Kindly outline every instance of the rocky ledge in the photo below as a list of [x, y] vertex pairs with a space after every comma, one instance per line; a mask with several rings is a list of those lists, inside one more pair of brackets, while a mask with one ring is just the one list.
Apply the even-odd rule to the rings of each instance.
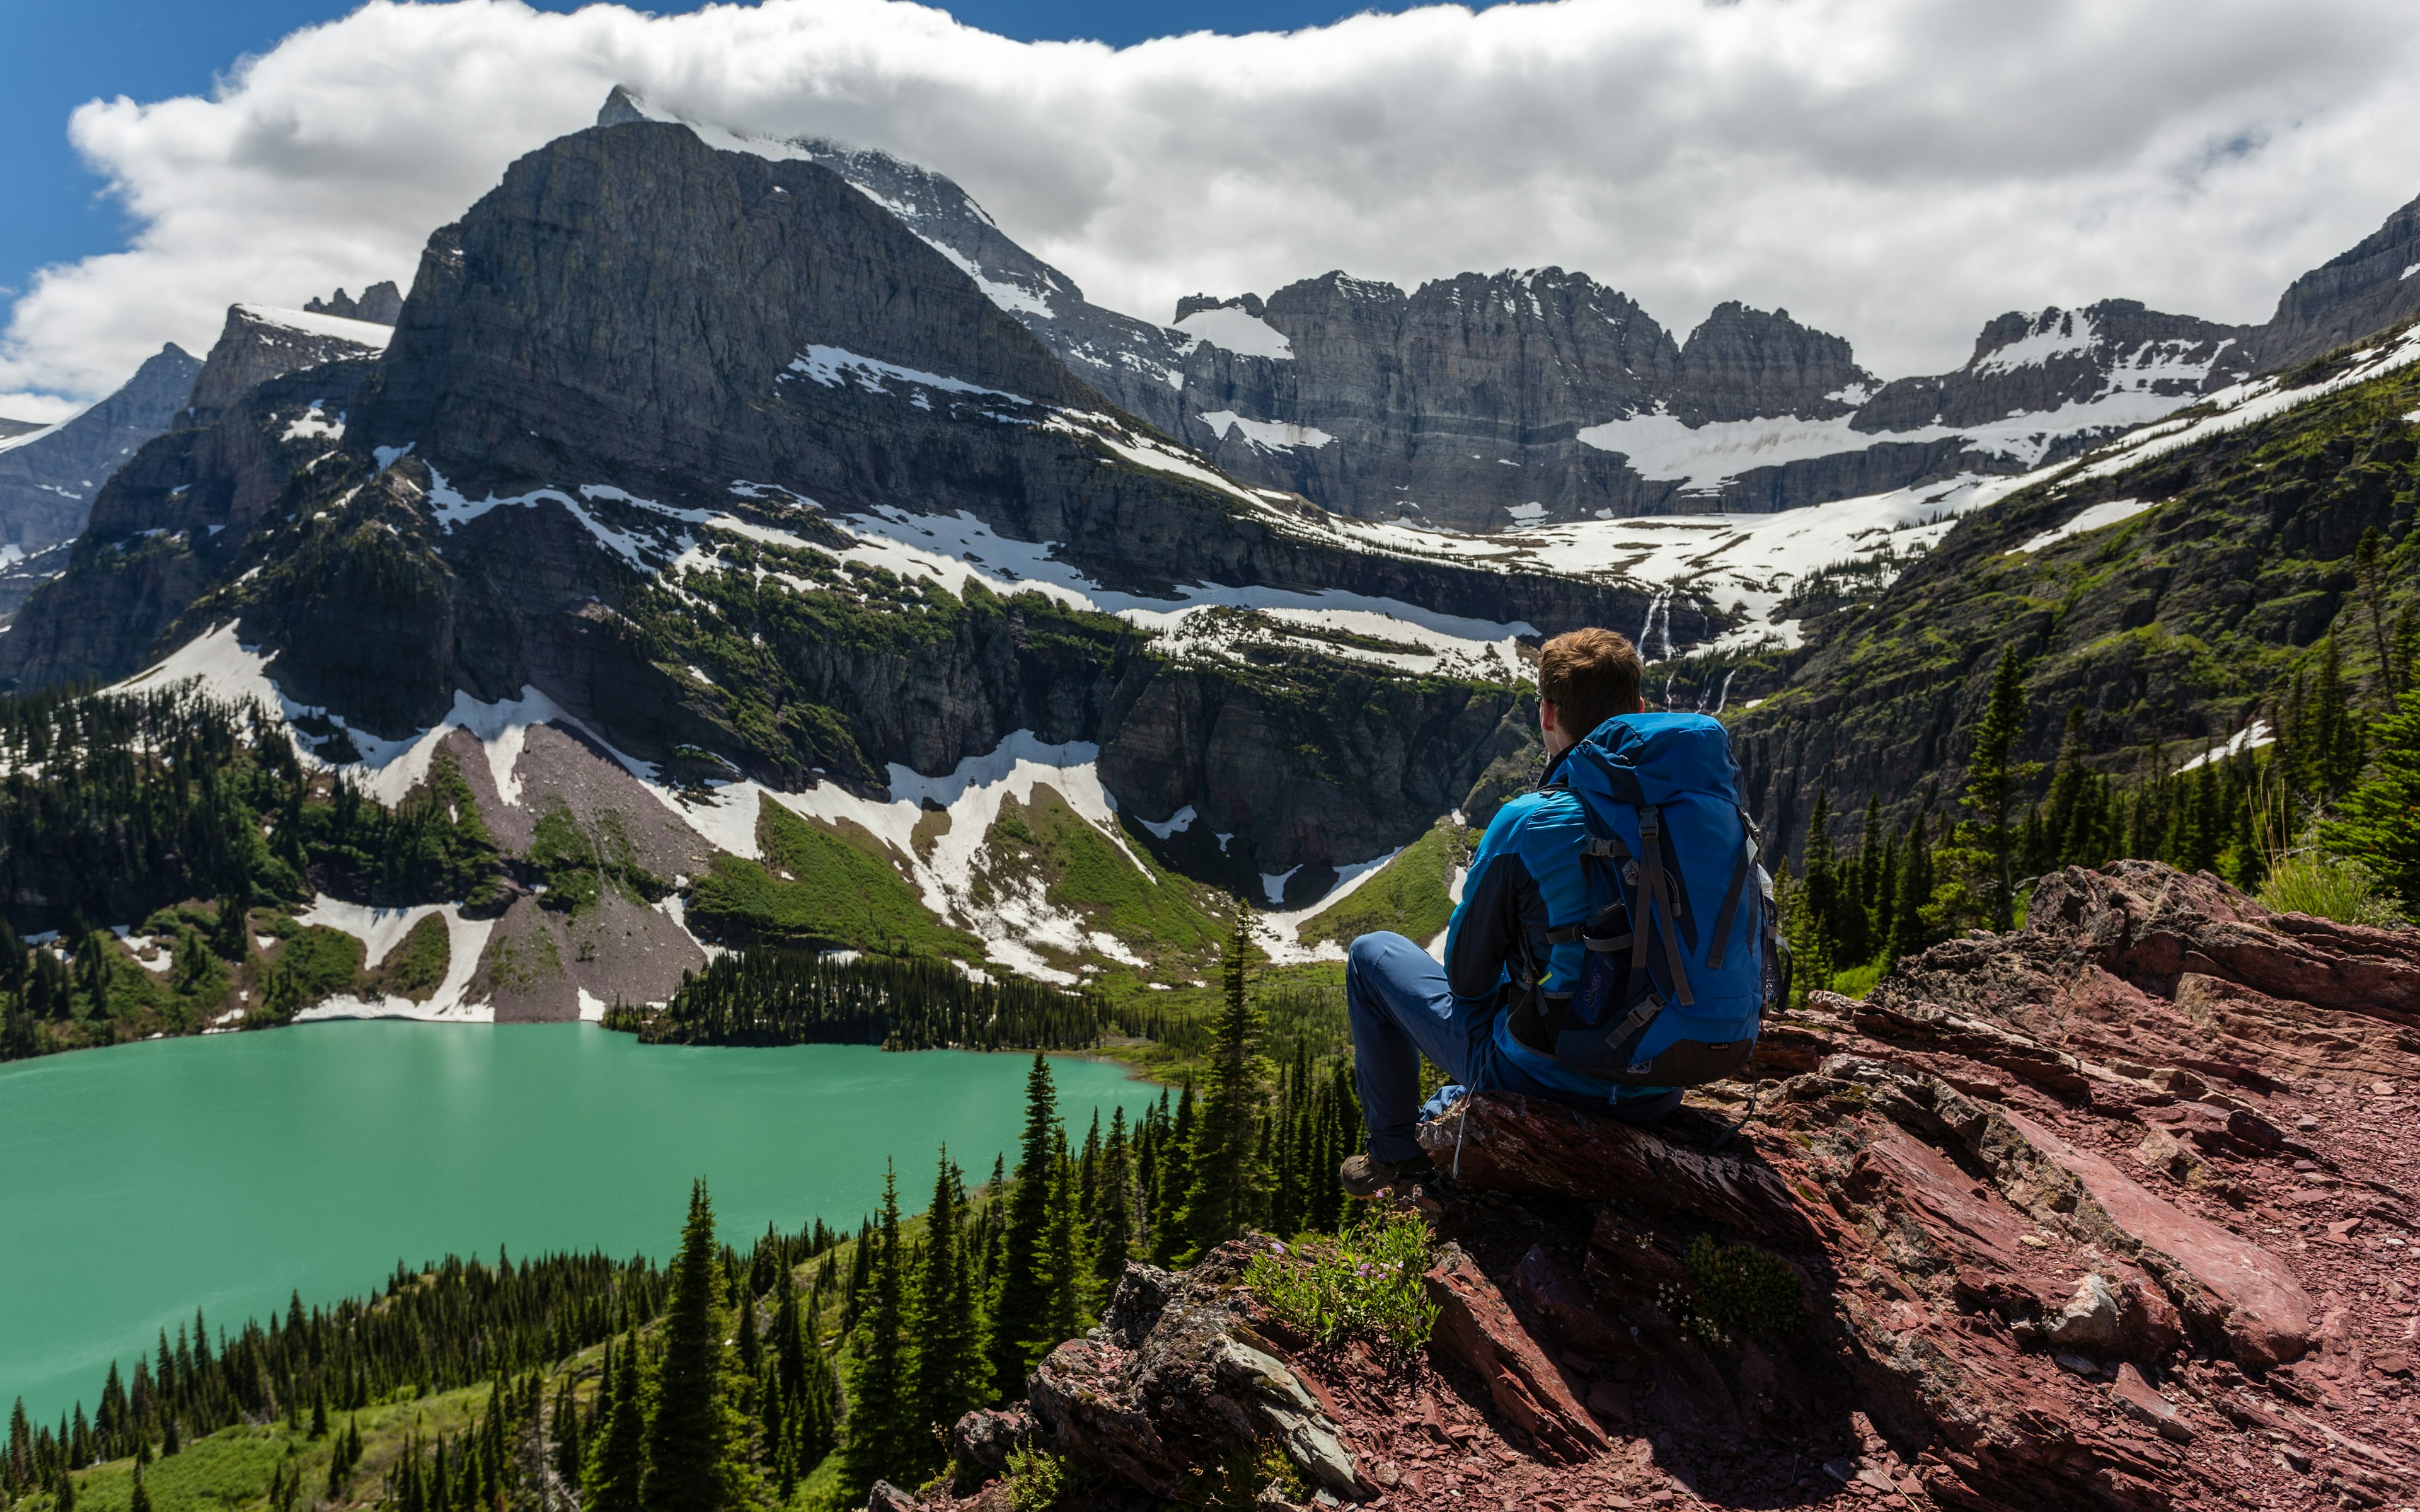
[[1440, 1314], [1428, 1350], [1413, 1357], [1292, 1338], [1241, 1283], [1248, 1244], [1227, 1245], [1184, 1274], [1130, 1269], [1101, 1327], [1047, 1358], [1022, 1408], [968, 1417], [954, 1437], [968, 1495], [877, 1490], [876, 1507], [1009, 1508], [1014, 1490], [998, 1478], [1011, 1446], [1027, 1440], [1068, 1457], [1090, 1488], [1074, 1505], [1137, 1509], [1198, 1493], [1202, 1474], [1249, 1454], [1282, 1451], [1310, 1500], [1383, 1508], [1875, 1505], [1968, 1508], [2401, 1507], [2420, 1494], [2412, 1383], [2420, 1170], [2412, 1090], [2420, 1085], [2420, 936], [2270, 914], [2214, 878], [2133, 862], [2044, 879], [2024, 931], [1955, 940], [1902, 964], [1863, 1002], [1817, 993], [1807, 1012], [1768, 1026], [1755, 1084], [1714, 1088], [1656, 1131], [1507, 1096], [1477, 1096], [1423, 1133], [1447, 1179], [1413, 1196], [1441, 1240], [1426, 1287]]

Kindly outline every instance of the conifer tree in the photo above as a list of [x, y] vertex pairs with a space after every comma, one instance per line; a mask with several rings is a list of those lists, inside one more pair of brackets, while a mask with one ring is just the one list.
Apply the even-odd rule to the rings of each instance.
[[582, 1512], [640, 1512], [646, 1468], [647, 1433], [638, 1336], [635, 1329], [627, 1335], [617, 1361], [608, 1341], [606, 1372], [598, 1402], [599, 1430], [590, 1445], [590, 1458], [582, 1474]]
[[2402, 693], [2393, 713], [2376, 725], [2377, 748], [2374, 775], [2351, 790], [2340, 804], [2337, 817], [2323, 826], [2320, 838], [2335, 851], [2363, 862], [2402, 902], [2408, 913], [2420, 914], [2420, 688]]
[[1132, 1212], [1130, 1149], [1123, 1106], [1114, 1109], [1109, 1136], [1103, 1147], [1102, 1166], [1092, 1222], [1099, 1240], [1094, 1274], [1112, 1287], [1124, 1272], [1130, 1257], [1133, 1216]]
[[[134, 1468], [129, 1512], [152, 1512], [152, 1504], [147, 1489], [143, 1463], [139, 1459]], [[332, 1474], [331, 1483], [331, 1499], [336, 1495], [335, 1478]]]
[[852, 1339], [844, 1458], [851, 1486], [862, 1491], [876, 1479], [906, 1473], [919, 1458], [912, 1391], [904, 1331], [904, 1289], [895, 1178], [887, 1165], [883, 1207], [871, 1241], [874, 1248], [860, 1319]]
[[1153, 1227], [1152, 1258], [1156, 1264], [1172, 1265], [1187, 1249], [1190, 1239], [1186, 1211], [1186, 1197], [1190, 1178], [1195, 1103], [1190, 1080], [1183, 1084], [1173, 1117], [1168, 1121], [1157, 1143]]
[[2386, 551], [2384, 536], [2375, 524], [2366, 527], [2357, 545], [2354, 561], [2357, 582], [2371, 632], [2378, 663], [2377, 690], [2382, 699], [2391, 700], [2397, 690], [2389, 627], [2386, 621], [2383, 562]]
[[1089, 1278], [1089, 1255], [1082, 1240], [1078, 1216], [1078, 1168], [1067, 1156], [1063, 1130], [1056, 1136], [1056, 1167], [1039, 1257], [1044, 1308], [1032, 1355], [1037, 1361], [1058, 1344], [1079, 1334], [1083, 1329], [1084, 1293]]
[[742, 1494], [741, 1429], [730, 1396], [729, 1319], [722, 1304], [723, 1288], [709, 1196], [702, 1180], [694, 1183], [679, 1251], [670, 1269], [671, 1295], [663, 1320], [643, 1497], [647, 1512], [719, 1512], [738, 1504]]
[[2025, 702], [2016, 646], [2006, 647], [1995, 670], [1989, 701], [1977, 731], [1962, 804], [1975, 816], [1961, 838], [1977, 854], [1983, 873], [1980, 902], [1993, 929], [2005, 932], [2013, 926], [2018, 855], [2017, 833], [2011, 823], [2018, 783], [2039, 769], [2039, 763], [2013, 763], [2009, 756], [2024, 732]]
[[1890, 930], [1886, 959], [1890, 964], [1923, 950], [1931, 942], [1923, 913], [1932, 889], [1932, 868], [1926, 816], [1919, 812], [1905, 836], [1905, 857], [1900, 866], [1899, 894]]
[[1196, 1254], [1238, 1235], [1259, 1217], [1258, 1201], [1265, 1190], [1264, 1170], [1257, 1156], [1256, 1140], [1266, 1100], [1264, 1063], [1260, 1054], [1261, 1018], [1249, 986], [1249, 906], [1239, 899], [1222, 963], [1222, 1006], [1215, 1032], [1204, 1093], [1192, 1143], [1187, 1216]]
[[982, 1318], [964, 1230], [965, 1203], [961, 1176], [942, 1148], [929, 1212], [926, 1247], [909, 1301], [909, 1333], [914, 1342], [915, 1374], [911, 1420], [921, 1431], [919, 1470], [939, 1468], [945, 1433], [963, 1414], [990, 1401], [990, 1372], [982, 1334]]
[[1007, 1399], [1022, 1398], [1027, 1374], [1046, 1342], [1047, 1306], [1040, 1253], [1056, 1170], [1055, 1141], [1058, 1131], [1055, 1090], [1047, 1057], [1037, 1051], [1028, 1079], [1027, 1108], [1019, 1163], [1009, 1196], [997, 1302], [993, 1309], [992, 1356], [997, 1394]]

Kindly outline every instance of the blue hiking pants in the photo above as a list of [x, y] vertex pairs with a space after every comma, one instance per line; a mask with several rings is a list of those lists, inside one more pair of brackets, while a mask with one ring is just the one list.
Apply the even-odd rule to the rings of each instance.
[[1611, 1103], [1608, 1092], [1581, 1094], [1540, 1082], [1499, 1054], [1494, 1040], [1497, 1008], [1493, 999], [1459, 1000], [1449, 988], [1444, 967], [1415, 942], [1398, 933], [1381, 932], [1359, 936], [1348, 950], [1345, 994], [1356, 1058], [1356, 1080], [1373, 1157], [1390, 1163], [1413, 1162], [1422, 1154], [1415, 1134], [1422, 1111], [1418, 1067], [1422, 1055], [1441, 1069], [1449, 1080], [1471, 1090], [1501, 1089], [1594, 1108], [1628, 1121], [1652, 1122], [1667, 1115], [1682, 1101], [1679, 1090]]

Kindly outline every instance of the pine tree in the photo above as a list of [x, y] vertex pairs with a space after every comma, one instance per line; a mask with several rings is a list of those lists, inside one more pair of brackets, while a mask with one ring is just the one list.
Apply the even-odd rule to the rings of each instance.
[[1983, 873], [1982, 903], [1992, 928], [2005, 932], [2013, 926], [2018, 856], [2017, 834], [2011, 823], [2018, 783], [2039, 770], [2039, 763], [2012, 763], [2009, 756], [2024, 732], [2025, 702], [2017, 650], [2013, 644], [2005, 649], [1995, 671], [1989, 701], [1977, 731], [1962, 804], [1976, 817], [1962, 828], [1962, 844], [1976, 853]]
[[1078, 1215], [1078, 1169], [1067, 1154], [1063, 1132], [1056, 1141], [1056, 1169], [1038, 1257], [1044, 1306], [1034, 1356], [1038, 1360], [1060, 1343], [1079, 1334], [1084, 1326], [1084, 1297], [1090, 1271], [1088, 1247], [1083, 1243]]
[[2377, 747], [2374, 776], [2352, 789], [2340, 804], [2336, 818], [2322, 827], [2321, 840], [2335, 852], [2359, 860], [2413, 913], [2420, 913], [2420, 688], [2402, 693], [2394, 712], [2376, 725]]
[[1027, 1107], [1019, 1164], [1010, 1192], [997, 1302], [993, 1309], [992, 1356], [996, 1392], [1005, 1399], [1022, 1398], [1027, 1374], [1042, 1349], [1058, 1340], [1045, 1340], [1047, 1306], [1039, 1249], [1047, 1225], [1055, 1167], [1054, 1138], [1058, 1131], [1055, 1090], [1047, 1058], [1037, 1051], [1029, 1075]]
[[582, 1512], [640, 1512], [645, 1467], [646, 1443], [644, 1388], [636, 1330], [627, 1335], [617, 1360], [610, 1338], [607, 1347], [605, 1370], [597, 1409], [599, 1423], [582, 1478], [583, 1489]]
[[2390, 634], [2385, 616], [2385, 593], [2383, 585], [2383, 560], [2386, 550], [2384, 537], [2376, 524], [2366, 529], [2358, 543], [2354, 559], [2356, 577], [2366, 613], [2369, 622], [2378, 666], [2376, 687], [2381, 698], [2391, 700], [2397, 689]]
[[878, 1478], [906, 1473], [920, 1458], [914, 1404], [904, 1336], [904, 1290], [895, 1179], [887, 1166], [883, 1207], [872, 1238], [875, 1252], [869, 1269], [864, 1301], [851, 1343], [844, 1458], [851, 1486], [861, 1491]]
[[1898, 900], [1891, 923], [1886, 960], [1892, 964], [1927, 948], [1931, 942], [1923, 911], [1932, 892], [1932, 868], [1926, 816], [1919, 812], [1905, 836], [1905, 857], [1900, 866]]
[[1265, 1190], [1265, 1173], [1254, 1145], [1266, 1103], [1264, 1064], [1259, 1047], [1263, 1025], [1249, 984], [1251, 944], [1249, 905], [1239, 899], [1222, 963], [1222, 1007], [1216, 1027], [1205, 1089], [1192, 1143], [1187, 1217], [1196, 1254], [1239, 1235], [1259, 1217], [1258, 1201]]
[[1114, 1109], [1109, 1136], [1103, 1147], [1101, 1176], [1097, 1184], [1092, 1224], [1099, 1239], [1094, 1275], [1112, 1287], [1123, 1274], [1130, 1257], [1133, 1216], [1132, 1212], [1130, 1149], [1123, 1106]]
[[1190, 1233], [1187, 1221], [1186, 1197], [1190, 1179], [1195, 1104], [1191, 1082], [1183, 1084], [1174, 1113], [1157, 1143], [1157, 1166], [1153, 1218], [1152, 1259], [1162, 1266], [1174, 1264], [1187, 1247]]
[[[130, 1507], [130, 1512], [152, 1512], [152, 1504], [147, 1489], [143, 1464], [139, 1459], [134, 1468]], [[332, 1475], [331, 1491], [331, 1500], [336, 1495], [335, 1481]]]
[[649, 1426], [643, 1501], [649, 1512], [720, 1512], [740, 1501], [740, 1427], [731, 1400], [727, 1317], [710, 1201], [703, 1180], [694, 1183], [679, 1251], [670, 1269], [670, 1301], [663, 1317], [654, 1412]]
[[912, 1420], [922, 1433], [920, 1471], [939, 1467], [944, 1435], [961, 1416], [992, 1399], [979, 1303], [964, 1230], [965, 1204], [961, 1176], [942, 1149], [929, 1213], [926, 1247], [908, 1304], [909, 1333], [916, 1345]]

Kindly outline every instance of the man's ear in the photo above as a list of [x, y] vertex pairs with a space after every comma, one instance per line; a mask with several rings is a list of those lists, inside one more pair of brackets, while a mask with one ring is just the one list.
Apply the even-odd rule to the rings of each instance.
[[1542, 731], [1555, 731], [1559, 729], [1559, 709], [1555, 701], [1541, 699], [1540, 703], [1540, 719]]

